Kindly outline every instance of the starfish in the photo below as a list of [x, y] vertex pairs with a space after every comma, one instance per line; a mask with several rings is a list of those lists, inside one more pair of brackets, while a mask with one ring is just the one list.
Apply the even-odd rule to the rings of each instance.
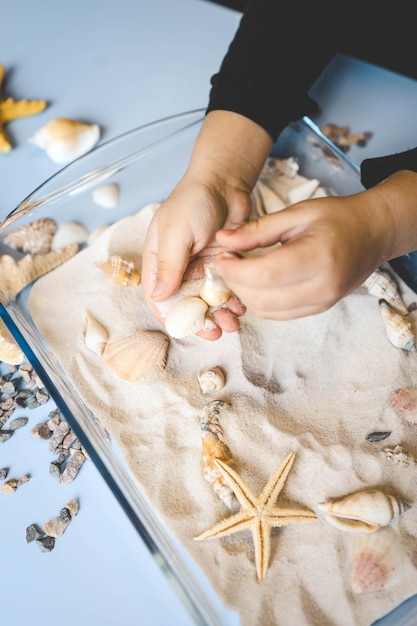
[[296, 509], [282, 508], [275, 505], [276, 500], [283, 488], [295, 458], [295, 453], [291, 452], [280, 467], [270, 477], [260, 494], [257, 496], [234, 470], [222, 461], [215, 459], [215, 465], [233, 491], [241, 506], [239, 512], [228, 517], [217, 523], [211, 528], [194, 538], [196, 541], [227, 536], [243, 530], [249, 529], [252, 533], [255, 551], [255, 558], [257, 575], [259, 579], [265, 578], [269, 564], [270, 552], [270, 533], [272, 528], [284, 526], [291, 523], [308, 522], [316, 521], [317, 517], [313, 512], [307, 509]]
[[[0, 152], [8, 152], [13, 148], [8, 138], [4, 129], [4, 125], [8, 122], [20, 117], [24, 117], [36, 114], [44, 110], [47, 105], [46, 100], [35, 100], [29, 101], [25, 99], [17, 101], [11, 98], [3, 100], [0, 92]], [[0, 62], [0, 91], [5, 73], [4, 67]]]

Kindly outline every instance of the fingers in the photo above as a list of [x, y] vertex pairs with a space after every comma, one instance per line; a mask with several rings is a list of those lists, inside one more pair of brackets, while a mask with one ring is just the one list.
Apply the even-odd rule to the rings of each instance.
[[297, 222], [295, 221], [296, 213], [283, 210], [277, 213], [268, 215], [256, 220], [254, 220], [235, 229], [223, 229], [218, 231], [216, 235], [216, 241], [222, 246], [229, 249], [239, 251], [246, 251], [261, 247], [267, 247], [287, 239], [296, 234]]

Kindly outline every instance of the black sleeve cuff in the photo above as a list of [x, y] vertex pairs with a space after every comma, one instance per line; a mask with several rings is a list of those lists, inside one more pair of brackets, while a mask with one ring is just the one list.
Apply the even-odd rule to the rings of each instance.
[[402, 170], [417, 171], [417, 148], [391, 155], [364, 160], [361, 165], [361, 181], [363, 185], [367, 189], [374, 186], [396, 172]]

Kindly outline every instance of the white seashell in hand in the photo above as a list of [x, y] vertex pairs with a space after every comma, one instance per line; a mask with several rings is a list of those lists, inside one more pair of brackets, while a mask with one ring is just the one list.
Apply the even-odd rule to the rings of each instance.
[[292, 188], [288, 193], [288, 203], [292, 204], [311, 198], [317, 189], [320, 183], [318, 179], [312, 179], [302, 184]]
[[214, 393], [224, 387], [225, 383], [225, 376], [223, 370], [219, 365], [210, 369], [205, 369], [200, 371], [198, 375], [198, 380], [201, 390], [203, 394], [207, 394]]
[[169, 335], [174, 338], [182, 338], [198, 332], [205, 326], [205, 315], [208, 308], [207, 303], [197, 296], [187, 296], [174, 303], [167, 313], [165, 319], [165, 328]]
[[97, 188], [92, 191], [92, 197], [94, 202], [98, 205], [104, 208], [114, 208], [117, 206], [119, 199], [119, 186], [115, 183], [108, 183]]
[[206, 302], [210, 306], [220, 306], [226, 302], [230, 297], [232, 293], [223, 280], [216, 272], [214, 265], [208, 264], [204, 267], [206, 278], [200, 290], [200, 298]]
[[355, 533], [359, 532], [364, 533], [374, 532], [383, 526], [387, 526], [392, 520], [410, 508], [406, 503], [391, 495], [388, 495], [377, 489], [365, 489], [347, 495], [341, 498], [325, 502], [319, 504], [320, 508], [324, 511], [326, 520], [334, 526], [342, 530]]
[[88, 124], [66, 118], [56, 118], [51, 120], [39, 129], [33, 136], [28, 139], [29, 142], [45, 150], [50, 159], [55, 163], [59, 164], [71, 161], [81, 156], [89, 151], [98, 141], [100, 137], [100, 129], [98, 125], [94, 124]]

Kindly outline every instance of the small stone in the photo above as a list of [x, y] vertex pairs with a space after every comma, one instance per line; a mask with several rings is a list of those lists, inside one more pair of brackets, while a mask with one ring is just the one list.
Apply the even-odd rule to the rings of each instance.
[[5, 383], [4, 383], [1, 388], [1, 393], [7, 395], [12, 396], [12, 397], [16, 395], [16, 388], [14, 382], [10, 381]]
[[14, 398], [7, 398], [0, 403], [0, 407], [3, 411], [7, 411], [13, 408], [15, 403], [15, 402]]
[[69, 460], [65, 468], [60, 477], [60, 482], [68, 484], [74, 480], [86, 459], [86, 458], [81, 452], [75, 451]]
[[28, 422], [28, 418], [26, 417], [18, 417], [20, 418], [15, 418], [10, 424], [9, 426], [9, 430], [16, 430], [25, 426]]
[[71, 451], [77, 450], [81, 450], [82, 446], [80, 441], [78, 440], [80, 439], [76, 439], [71, 445]]
[[72, 430], [70, 430], [63, 440], [62, 444], [64, 449], [65, 448], [68, 449], [75, 441], [78, 438]]
[[48, 426], [51, 431], [54, 432], [61, 422], [61, 418], [59, 413], [55, 413], [53, 412], [49, 414], [51, 416], [47, 423]]
[[9, 480], [3, 483], [0, 489], [1, 492], [6, 494], [10, 494], [15, 492], [17, 488], [17, 480], [15, 479], [9, 479]]
[[35, 397], [39, 404], [44, 404], [48, 401], [50, 396], [47, 390], [45, 389], [37, 389], [35, 392]]
[[373, 442], [377, 442], [381, 441], [385, 439], [391, 435], [391, 431], [376, 431], [366, 435], [365, 439], [368, 441]]
[[49, 537], [59, 537], [63, 535], [71, 520], [70, 515], [68, 521], [63, 521], [60, 517], [56, 517], [44, 524], [45, 531]]
[[7, 441], [13, 434], [15, 432], [12, 430], [6, 430], [0, 429], [0, 443]]
[[39, 439], [47, 440], [51, 438], [52, 434], [47, 424], [45, 423], [38, 423], [30, 431], [32, 436]]
[[70, 512], [68, 508], [67, 507], [63, 507], [60, 511], [59, 513], [59, 517], [63, 522], [68, 523], [71, 521], [72, 517]]
[[35, 524], [30, 524], [26, 529], [26, 539], [27, 543], [32, 542], [33, 540], [41, 538], [45, 533], [40, 530], [39, 527]]
[[55, 478], [59, 479], [61, 472], [61, 465], [55, 461], [51, 461], [53, 462], [50, 462], [49, 470], [51, 475]]
[[8, 474], [9, 469], [7, 468], [1, 468], [0, 471], [0, 480], [5, 480]]
[[30, 480], [31, 476], [30, 474], [26, 474], [22, 476], [21, 477], [17, 482], [17, 487], [19, 487], [26, 483]]
[[27, 408], [31, 409], [32, 410], [37, 408], [41, 405], [40, 404], [35, 397], [36, 396], [31, 396], [27, 401]]
[[57, 459], [56, 458], [56, 463], [60, 465], [60, 466], [67, 460], [70, 455], [70, 451], [68, 449], [64, 449], [62, 450], [61, 450]]
[[77, 500], [76, 499], [72, 499], [67, 503], [65, 508], [69, 510], [71, 517], [73, 518], [78, 514], [79, 508], [79, 504]]
[[68, 433], [70, 429], [69, 424], [65, 421], [63, 419], [55, 429], [49, 443], [49, 447], [50, 451], [54, 452], [58, 451], [59, 447], [62, 443], [63, 440]]
[[49, 552], [53, 550], [55, 543], [55, 538], [48, 535], [47, 536], [36, 539], [36, 543], [41, 551], [44, 552]]

